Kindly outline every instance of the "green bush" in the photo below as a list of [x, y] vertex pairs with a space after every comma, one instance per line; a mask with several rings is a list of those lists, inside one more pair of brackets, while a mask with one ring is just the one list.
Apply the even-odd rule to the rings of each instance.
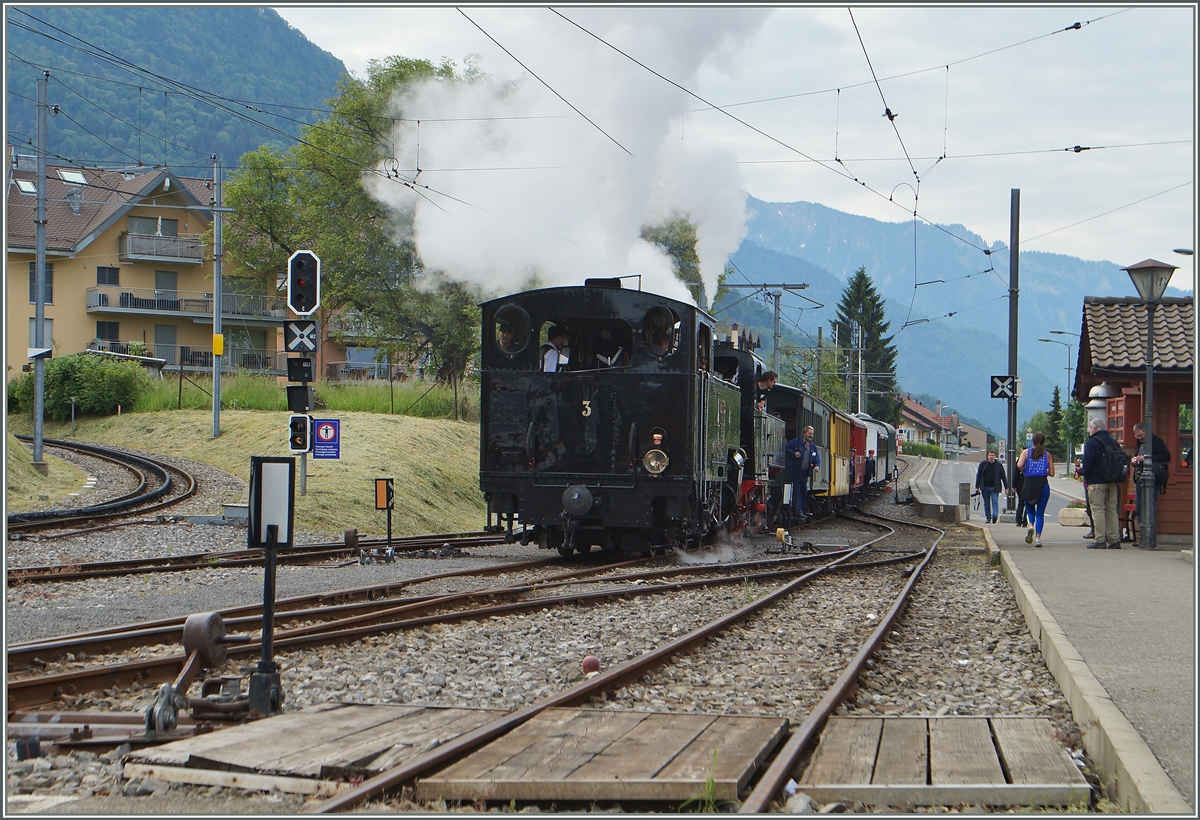
[[937, 445], [925, 443], [904, 441], [903, 444], [903, 455], [923, 456], [938, 459], [945, 459], [944, 451]]
[[[119, 405], [128, 410], [133, 408], [139, 396], [150, 385], [150, 378], [139, 363], [90, 354], [79, 354], [49, 359], [45, 362], [43, 399], [45, 418], [56, 421], [68, 421], [72, 415], [71, 397], [75, 397], [75, 416], [100, 415], [114, 415]], [[26, 373], [8, 384], [9, 412], [18, 411], [32, 413], [34, 405], [34, 373]]]

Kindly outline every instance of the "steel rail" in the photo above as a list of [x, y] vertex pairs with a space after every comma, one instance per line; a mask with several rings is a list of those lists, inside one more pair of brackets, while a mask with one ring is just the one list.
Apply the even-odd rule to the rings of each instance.
[[[262, 549], [243, 549], [147, 558], [53, 566], [44, 565], [9, 568], [6, 574], [9, 583], [57, 582], [164, 572], [262, 566], [264, 559]], [[469, 533], [449, 535], [427, 535], [392, 538], [392, 548], [400, 552], [415, 552], [435, 545], [459, 547], [493, 546], [505, 543], [502, 535]], [[276, 559], [279, 564], [313, 563], [354, 554], [366, 545], [376, 544], [376, 539], [363, 539], [357, 547], [334, 543], [297, 545], [277, 553]], [[381, 547], [387, 539], [379, 539]]]
[[[58, 660], [68, 652], [78, 654], [79, 648], [103, 655], [135, 647], [180, 642], [186, 617], [179, 617], [114, 626], [96, 630], [13, 644], [7, 646], [7, 665], [9, 669], [29, 667], [36, 656], [42, 661]], [[396, 582], [281, 599], [274, 604], [277, 618], [305, 612], [307, 608], [322, 607], [329, 610], [359, 601], [381, 605], [390, 600], [394, 603], [396, 595], [406, 587], [437, 580], [474, 575], [484, 577], [561, 563], [562, 559], [557, 556], [492, 567], [460, 570], [423, 576]], [[261, 624], [262, 610], [261, 603], [216, 610], [228, 626], [242, 623]]]
[[939, 535], [929, 548], [923, 561], [917, 566], [877, 627], [842, 673], [775, 757], [739, 809], [740, 814], [757, 814], [766, 812], [771, 801], [782, 792], [785, 784], [793, 775], [800, 759], [816, 738], [835, 708], [855, 688], [858, 675], [866, 668], [867, 661], [877, 650], [905, 607], [923, 571], [934, 557], [938, 545], [945, 535], [945, 530], [913, 522], [904, 522], [870, 513], [863, 513], [873, 517], [934, 531]]
[[[417, 615], [475, 599], [511, 598], [539, 589], [537, 584], [452, 594], [411, 603], [389, 602], [384, 610], [275, 633], [272, 643], [275, 648], [305, 648], [356, 640], [368, 635], [416, 628], [433, 624], [482, 619], [544, 608], [550, 605], [583, 605], [604, 603], [614, 599], [672, 592], [725, 584], [776, 581], [807, 572], [807, 567], [682, 581], [639, 587], [626, 587], [583, 594], [543, 597], [469, 609], [423, 615]], [[7, 680], [8, 704], [22, 708], [49, 702], [63, 693], [72, 695], [139, 681], [144, 685], [170, 681], [177, 675], [186, 659], [184, 654], [173, 654], [137, 661], [130, 661], [78, 670]], [[261, 641], [229, 647], [228, 657], [252, 655], [261, 650]], [[863, 568], [909, 560], [911, 556], [901, 555], [875, 562], [848, 563], [846, 568]], [[693, 572], [712, 571], [718, 568], [711, 565], [692, 566]], [[838, 564], [847, 555], [860, 553], [865, 546], [839, 554]], [[811, 560], [814, 556], [797, 556], [792, 562]], [[406, 615], [400, 619], [379, 623], [380, 619]], [[593, 574], [606, 571], [606, 566], [588, 571]], [[23, 658], [31, 658], [32, 650], [27, 647]], [[612, 579], [601, 578], [600, 582], [618, 582]], [[131, 635], [126, 638], [137, 639], [143, 636]]]
[[[454, 602], [506, 597], [583, 584], [608, 583], [619, 584], [722, 571], [745, 570], [757, 567], [770, 568], [795, 563], [821, 560], [823, 554], [815, 554], [724, 564], [702, 564], [596, 577], [620, 569], [646, 563], [645, 558], [581, 569], [572, 569], [521, 584], [465, 591], [460, 593], [399, 597], [373, 598], [357, 603], [328, 603], [318, 600], [326, 596], [306, 596], [277, 603], [277, 622], [309, 621], [344, 616], [331, 622], [341, 625], [364, 623], [397, 614], [443, 607]], [[24, 669], [82, 651], [98, 654], [109, 654], [133, 648], [179, 643], [185, 618], [108, 628], [85, 633], [11, 645], [7, 651], [8, 669]], [[253, 628], [261, 622], [261, 607], [251, 606], [219, 611], [230, 633], [242, 626]], [[467, 570], [414, 579], [409, 584], [462, 575], [489, 575], [559, 563], [559, 559], [539, 559], [482, 572]], [[731, 578], [700, 579], [699, 584], [728, 583], [734, 580], [770, 580], [779, 577], [780, 573], [743, 574]], [[911, 559], [911, 555], [902, 555], [877, 562], [858, 562], [855, 567], [865, 567]], [[327, 627], [324, 623], [301, 628], [310, 633]], [[320, 608], [299, 608], [298, 604], [311, 604], [316, 602]], [[361, 594], [375, 588], [349, 591]], [[794, 570], [783, 573], [784, 578], [794, 574]], [[303, 634], [293, 629], [288, 635]]]
[[547, 709], [576, 704], [601, 692], [610, 691], [664, 663], [671, 657], [701, 643], [709, 637], [784, 599], [816, 577], [835, 569], [855, 558], [871, 545], [890, 536], [885, 534], [856, 548], [839, 553], [834, 560], [812, 569], [779, 589], [739, 609], [698, 628], [678, 639], [598, 674], [589, 680], [516, 711], [447, 742], [397, 767], [370, 778], [349, 791], [304, 809], [302, 813], [329, 813], [348, 809], [471, 751], [526, 722]]
[[[45, 443], [50, 446], [82, 452], [93, 456], [137, 466], [138, 470], [148, 470], [163, 482], [158, 488], [140, 493], [134, 497], [124, 496], [118, 500], [79, 508], [35, 511], [27, 513], [10, 514], [7, 518], [7, 530], [12, 533], [57, 526], [76, 521], [91, 521], [128, 515], [131, 507], [136, 507], [135, 513], [139, 514], [171, 506], [192, 496], [196, 490], [195, 477], [183, 469], [152, 460], [94, 445], [48, 438]], [[180, 495], [144, 506], [145, 502], [153, 502], [170, 492], [173, 484], [170, 473], [173, 471], [185, 477], [187, 485]], [[144, 476], [140, 487], [145, 488]], [[18, 436], [28, 441], [29, 436]]]

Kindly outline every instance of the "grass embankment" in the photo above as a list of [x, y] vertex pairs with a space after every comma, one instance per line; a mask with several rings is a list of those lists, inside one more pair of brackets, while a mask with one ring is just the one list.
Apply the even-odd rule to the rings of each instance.
[[[386, 512], [374, 510], [374, 478], [394, 478], [393, 535], [479, 530], [485, 522], [485, 507], [478, 485], [478, 423], [352, 412], [325, 413], [324, 417], [341, 419], [341, 457], [337, 460], [308, 459], [307, 495], [301, 497], [297, 485], [295, 519], [296, 529], [340, 537], [345, 528], [354, 527], [361, 533], [386, 533]], [[200, 461], [230, 472], [248, 482], [251, 456], [287, 456], [287, 413], [227, 410], [220, 414], [221, 436], [212, 438], [212, 411], [185, 410], [78, 419], [75, 440], [113, 444]], [[44, 423], [45, 438], [68, 438], [70, 424]], [[15, 414], [8, 417], [10, 431], [29, 434], [32, 420]], [[222, 499], [231, 502], [245, 501], [245, 497]]]
[[22, 443], [9, 434], [6, 438], [6, 512], [21, 512], [50, 508], [70, 493], [79, 491], [88, 477], [83, 472], [70, 463], [43, 452], [43, 460], [49, 464], [49, 475], [44, 476], [32, 466], [32, 451], [30, 446]]

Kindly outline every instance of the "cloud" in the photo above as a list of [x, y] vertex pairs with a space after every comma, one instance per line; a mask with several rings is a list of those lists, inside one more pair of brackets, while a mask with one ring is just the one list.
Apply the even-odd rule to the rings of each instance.
[[[406, 121], [397, 124], [396, 160], [407, 179], [420, 167], [416, 191], [391, 179], [371, 182], [372, 194], [393, 208], [412, 213], [416, 246], [426, 266], [495, 294], [521, 289], [534, 275], [543, 286], [581, 284], [586, 277], [641, 275], [643, 289], [690, 301], [690, 292], [674, 277], [668, 257], [639, 238], [641, 228], [683, 211], [697, 223], [697, 249], [707, 293], [711, 295], [727, 258], [737, 248], [745, 232], [745, 192], [735, 154], [710, 142], [688, 137], [682, 123], [697, 101], [553, 14], [530, 15], [520, 37], [504, 44], [533, 72], [588, 118], [579, 115], [532, 75], [505, 83], [492, 66], [480, 66], [494, 76], [470, 84], [433, 80], [408, 88], [396, 101], [392, 114]], [[695, 86], [698, 71], [728, 68], [733, 51], [763, 23], [768, 10], [715, 9], [683, 18], [660, 9], [572, 9], [567, 16], [684, 87]]]

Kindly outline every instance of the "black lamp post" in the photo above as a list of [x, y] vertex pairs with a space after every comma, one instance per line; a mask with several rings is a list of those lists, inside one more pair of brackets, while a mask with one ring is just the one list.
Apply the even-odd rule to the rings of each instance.
[[1150, 550], [1156, 549], [1156, 490], [1152, 460], [1153, 434], [1154, 315], [1157, 303], [1162, 297], [1176, 267], [1151, 259], [1122, 269], [1128, 273], [1147, 309], [1146, 383], [1144, 389], [1143, 415], [1146, 449], [1141, 480], [1138, 489], [1141, 501], [1140, 530], [1139, 540], [1144, 548]]
[[[1068, 372], [1067, 387], [1068, 387], [1067, 398], [1068, 402], [1071, 386], [1071, 374], [1073, 370], [1072, 364], [1071, 347], [1069, 343], [1059, 341], [1045, 338], [1039, 338], [1038, 341], [1044, 343], [1052, 343], [1064, 346], [1067, 352], [1067, 364], [1066, 368]], [[1069, 476], [1071, 469], [1071, 463], [1073, 456], [1073, 443], [1068, 439], [1066, 442], [1068, 446], [1067, 463], [1067, 473]], [[1057, 331], [1049, 331], [1054, 334]]]

